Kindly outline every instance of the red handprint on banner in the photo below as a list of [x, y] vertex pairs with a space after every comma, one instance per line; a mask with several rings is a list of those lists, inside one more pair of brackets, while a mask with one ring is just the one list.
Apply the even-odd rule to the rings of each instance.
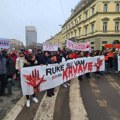
[[27, 81], [26, 83], [34, 88], [34, 92], [40, 92], [39, 87], [41, 83], [46, 82], [46, 80], [44, 80], [44, 76], [42, 77], [40, 77], [39, 72], [39, 70], [35, 70], [37, 69], [33, 70], [31, 74], [27, 75], [23, 75]]
[[97, 71], [99, 71], [101, 66], [102, 66], [103, 62], [103, 59], [98, 58], [97, 60], [97, 64], [96, 62], [95, 65], [97, 69]]

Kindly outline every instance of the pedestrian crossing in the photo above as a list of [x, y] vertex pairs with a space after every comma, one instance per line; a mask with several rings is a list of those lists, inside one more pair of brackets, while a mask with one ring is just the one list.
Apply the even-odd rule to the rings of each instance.
[[58, 94], [59, 88], [58, 86], [56, 89], [55, 95], [52, 97], [47, 97], [46, 94], [44, 96], [40, 104], [36, 114], [34, 118], [34, 120], [53, 120], [54, 109], [55, 107], [55, 102]]
[[[70, 82], [70, 86], [69, 88], [65, 88], [62, 86], [55, 88], [55, 95], [52, 97], [47, 97], [46, 93], [39, 94], [38, 96], [43, 96], [39, 98], [41, 99], [40, 100], [39, 104], [32, 104], [30, 108], [26, 108], [25, 104], [25, 100], [23, 97], [24, 100], [22, 100], [22, 104], [19, 104], [19, 108], [14, 108], [18, 111], [19, 111], [17, 115], [17, 112], [14, 113], [12, 110], [10, 115], [10, 113], [6, 116], [4, 120], [28, 120], [26, 119], [33, 120], [77, 120], [89, 120], [91, 119], [90, 114], [92, 114], [92, 112], [89, 112], [87, 106], [87, 104], [90, 104], [95, 102], [95, 106], [97, 106], [97, 109], [104, 109], [103, 112], [110, 117], [106, 117], [106, 120], [109, 118], [109, 120], [120, 120], [117, 118], [120, 118], [119, 111], [118, 109], [113, 109], [110, 104], [110, 99], [107, 98], [103, 91], [104, 85], [107, 84], [106, 87], [105, 91], [107, 91], [108, 88], [114, 90], [114, 92], [116, 91], [118, 95], [120, 92], [120, 86], [111, 75], [104, 75], [104, 77], [99, 78], [101, 79], [97, 79], [94, 77], [93, 77], [89, 79], [90, 80], [86, 79], [80, 82], [76, 78]], [[90, 91], [88, 92], [91, 92], [92, 96], [90, 95], [84, 97], [84, 95], [80, 93], [84, 90], [87, 91], [87, 87]], [[64, 100], [66, 100], [67, 98], [68, 100], [68, 108], [65, 108], [66, 104], [64, 104]], [[91, 100], [90, 103], [85, 104], [85, 98], [86, 97], [88, 99]], [[83, 89], [83, 85], [82, 85], [85, 80], [85, 84], [87, 83], [86, 87]], [[57, 102], [62, 102], [62, 106], [56, 105]], [[55, 117], [56, 112], [57, 113], [60, 112], [62, 113], [56, 114], [59, 116]], [[65, 112], [70, 115], [66, 115], [68, 118], [65, 117]], [[103, 80], [103, 84], [102, 83], [98, 83]], [[91, 97], [94, 96], [95, 98], [95, 100]], [[14, 117], [13, 118], [13, 114], [16, 114]], [[69, 92], [64, 92], [67, 90]], [[61, 107], [59, 108], [55, 109], [57, 108], [55, 107]], [[37, 109], [34, 108], [37, 106]], [[66, 94], [68, 94], [68, 98], [67, 96]], [[68, 113], [65, 111], [69, 111]], [[12, 119], [10, 119], [11, 117], [12, 115]], [[26, 116], [30, 116], [26, 118]], [[61, 92], [59, 91], [64, 90]], [[59, 119], [56, 118], [58, 117]], [[33, 113], [34, 111], [34, 115]]]

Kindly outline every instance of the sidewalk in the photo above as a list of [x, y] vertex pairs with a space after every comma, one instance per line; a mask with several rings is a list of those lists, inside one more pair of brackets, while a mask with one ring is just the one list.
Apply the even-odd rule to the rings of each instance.
[[[19, 100], [22, 96], [20, 87], [18, 87], [18, 83], [17, 82], [19, 81], [15, 81], [15, 85], [13, 86], [12, 87], [12, 92], [13, 94], [9, 96], [7, 95], [8, 96], [3, 96], [1, 97], [0, 95], [0, 120], [2, 120], [9, 112]], [[6, 94], [7, 92], [7, 87], [6, 89]]]

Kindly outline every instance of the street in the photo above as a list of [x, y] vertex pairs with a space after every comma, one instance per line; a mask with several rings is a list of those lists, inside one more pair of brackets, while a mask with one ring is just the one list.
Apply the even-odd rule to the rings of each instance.
[[88, 114], [89, 120], [119, 120], [120, 118], [120, 76], [116, 74], [111, 74], [105, 75], [99, 79], [94, 78], [90, 78], [92, 79], [82, 81], [80, 85], [81, 85], [81, 92], [83, 100], [86, 110]]
[[[55, 88], [55, 95], [52, 97], [48, 97], [46, 96], [46, 92], [42, 92], [39, 94], [37, 94], [37, 98], [39, 99], [39, 103], [37, 104], [32, 101], [31, 102], [31, 107], [29, 108], [28, 109], [25, 105], [23, 108], [16, 118], [16, 120], [89, 120], [119, 120], [120, 116], [120, 79], [120, 75], [115, 73], [110, 73], [112, 74], [106, 74], [102, 76], [100, 77], [102, 78], [96, 78], [94, 74], [92, 74], [92, 78], [88, 79], [84, 77], [84, 80], [79, 82], [76, 78], [70, 82], [70, 87], [66, 88], [61, 85], [60, 87]], [[78, 99], [81, 97], [83, 99]]]

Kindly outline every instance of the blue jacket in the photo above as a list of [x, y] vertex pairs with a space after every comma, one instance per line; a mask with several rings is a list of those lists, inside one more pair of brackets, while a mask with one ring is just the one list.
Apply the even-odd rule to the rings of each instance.
[[6, 61], [7, 61], [5, 57], [4, 56], [0, 54], [0, 76], [2, 74], [6, 74], [7, 70], [6, 65]]

